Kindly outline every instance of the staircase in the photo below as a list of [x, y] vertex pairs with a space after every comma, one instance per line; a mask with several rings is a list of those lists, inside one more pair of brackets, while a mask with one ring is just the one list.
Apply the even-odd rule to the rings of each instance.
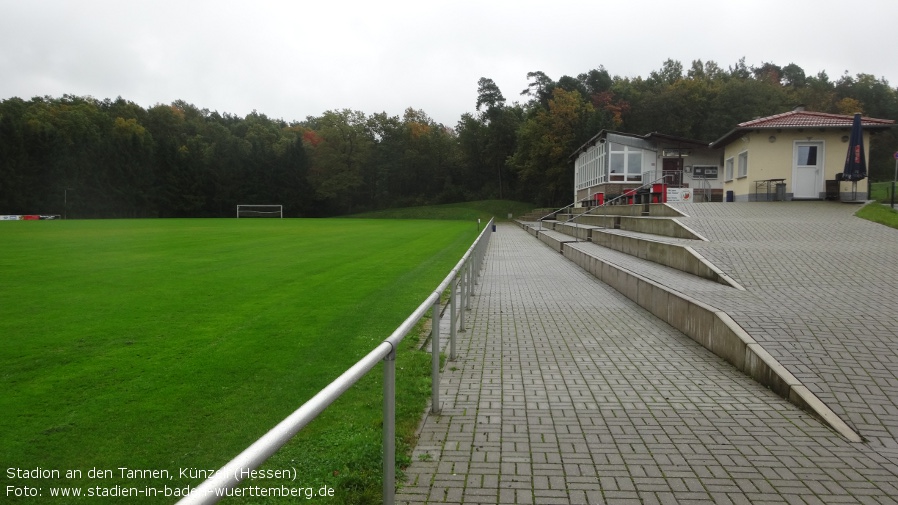
[[640, 204], [597, 207], [587, 213], [586, 209], [567, 209], [539, 221], [539, 217], [546, 217], [553, 210], [538, 209], [516, 220], [524, 229], [563, 254], [565, 244], [582, 242], [595, 244], [649, 262], [669, 267], [700, 278], [737, 288], [737, 283], [707, 261], [689, 245], [697, 241], [707, 241], [703, 237], [679, 221], [684, 214], [668, 204]]
[[695, 251], [691, 245], [708, 241], [679, 221], [684, 215], [669, 204], [641, 204], [598, 207], [587, 213], [578, 211], [555, 214], [536, 221], [516, 220], [524, 229], [630, 299], [785, 399], [813, 414], [850, 441], [859, 442], [863, 439], [725, 312], [687, 294], [701, 292], [705, 299], [738, 299], [743, 296], [752, 296], [739, 284]]

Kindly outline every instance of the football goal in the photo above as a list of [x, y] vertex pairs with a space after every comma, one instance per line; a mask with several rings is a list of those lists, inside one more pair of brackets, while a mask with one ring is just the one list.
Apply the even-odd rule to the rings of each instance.
[[243, 218], [252, 217], [257, 218], [261, 217], [276, 218], [283, 218], [283, 205], [237, 205], [237, 218]]

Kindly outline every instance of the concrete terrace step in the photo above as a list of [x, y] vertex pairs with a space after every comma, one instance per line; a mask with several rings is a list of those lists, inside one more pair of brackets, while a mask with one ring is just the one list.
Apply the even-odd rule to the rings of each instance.
[[601, 226], [589, 225], [582, 225], [575, 222], [566, 223], [558, 221], [547, 220], [536, 224], [536, 230], [553, 230], [573, 237], [579, 240], [588, 241], [593, 233], [603, 229]]
[[539, 209], [534, 209], [527, 213], [517, 218], [518, 221], [537, 221], [542, 218], [552, 213], [559, 209], [549, 208], [537, 208]]
[[578, 242], [578, 239], [567, 234], [547, 229], [527, 229], [527, 231], [536, 237], [541, 241], [560, 253], [563, 253], [563, 246], [567, 243]]
[[692, 240], [677, 239], [633, 232], [603, 229], [594, 231], [590, 237], [592, 243], [601, 246], [667, 267], [671, 267], [680, 271], [727, 286], [742, 290], [742, 286], [705, 258], [691, 247]]
[[740, 300], [747, 296], [744, 290], [734, 289], [730, 286], [717, 282], [650, 260], [590, 242], [582, 242], [566, 241], [570, 248], [620, 268], [633, 272], [646, 278], [654, 280], [676, 290], [689, 293], [704, 292], [715, 298], [724, 298], [736, 300]]
[[[681, 223], [677, 218], [671, 217], [596, 215], [583, 215], [576, 217], [577, 224], [596, 226], [612, 229], [620, 229], [669, 237], [699, 240], [703, 240], [702, 236]], [[559, 215], [557, 221], [564, 222], [569, 220], [570, 216]]]
[[645, 259], [633, 254], [586, 241], [579, 240], [565, 233], [546, 229], [541, 230], [524, 228], [543, 242], [562, 254], [568, 255], [567, 248], [582, 252], [619, 268], [634, 272], [647, 278], [656, 280], [668, 286], [680, 286], [683, 291], [691, 293], [700, 292], [705, 292], [716, 298], [733, 298], [736, 302], [742, 297], [747, 296], [742, 289], [735, 290], [730, 286], [695, 275], [677, 268], [665, 265], [651, 260]]
[[567, 215], [573, 214], [578, 215], [584, 214], [589, 215], [608, 215], [637, 217], [641, 216], [662, 217], [680, 217], [684, 215], [679, 209], [667, 204], [639, 204], [637, 205], [613, 205], [598, 207], [568, 209]]
[[721, 301], [728, 298], [749, 297], [755, 296], [744, 291], [733, 289], [683, 272], [590, 243], [577, 241], [553, 231], [542, 231], [537, 235], [540, 240], [559, 250], [565, 257], [709, 350], [761, 384], [767, 387], [785, 399], [815, 415], [852, 443], [864, 441], [859, 435], [725, 312], [684, 293], [711, 295], [703, 297]]
[[606, 234], [622, 236], [671, 244], [685, 246], [687, 246], [695, 243], [695, 239], [686, 239], [652, 234], [619, 229], [615, 229], [601, 228], [601, 232]]
[[[664, 236], [621, 230], [609, 229], [597, 226], [581, 225], [574, 222], [568, 223], [560, 223], [556, 221], [543, 221], [542, 223], [522, 224], [525, 228], [532, 226], [535, 236], [543, 230], [568, 235], [575, 240], [587, 241], [646, 260], [677, 269], [683, 272], [738, 289], [743, 289], [739, 284], [689, 246], [694, 240], [673, 238]], [[562, 244], [573, 240], [549, 234], [543, 241], [560, 250]]]

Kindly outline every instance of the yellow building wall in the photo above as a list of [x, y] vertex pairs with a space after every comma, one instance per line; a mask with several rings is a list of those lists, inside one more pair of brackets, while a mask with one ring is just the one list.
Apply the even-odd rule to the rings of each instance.
[[[725, 178], [726, 162], [730, 157], [734, 159], [733, 180], [724, 182], [724, 191], [734, 191], [735, 201], [744, 201], [754, 199], [756, 181], [770, 179], [785, 179], [787, 196], [793, 193], [792, 184], [795, 141], [823, 141], [824, 171], [823, 180], [832, 180], [843, 170], [849, 142], [841, 140], [849, 135], [848, 129], [829, 129], [822, 131], [818, 128], [809, 128], [802, 130], [762, 130], [748, 133], [727, 145], [724, 150], [722, 170]], [[744, 151], [748, 151], [748, 168], [746, 177], [738, 178], [738, 156]], [[864, 139], [865, 157], [869, 160], [870, 135], [865, 132]], [[857, 183], [857, 192], [866, 194], [868, 178]], [[851, 183], [845, 182], [839, 186], [842, 193], [851, 192]], [[759, 197], [762, 201], [766, 197], [762, 186]], [[825, 181], [819, 190], [822, 194], [825, 190]], [[771, 143], [771, 136], [775, 137]]]

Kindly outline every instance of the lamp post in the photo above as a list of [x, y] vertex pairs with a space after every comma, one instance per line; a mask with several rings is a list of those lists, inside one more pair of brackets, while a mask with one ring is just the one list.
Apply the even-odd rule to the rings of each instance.
[[67, 191], [72, 190], [74, 189], [66, 187], [65, 189], [64, 187], [64, 220], [67, 220]]

